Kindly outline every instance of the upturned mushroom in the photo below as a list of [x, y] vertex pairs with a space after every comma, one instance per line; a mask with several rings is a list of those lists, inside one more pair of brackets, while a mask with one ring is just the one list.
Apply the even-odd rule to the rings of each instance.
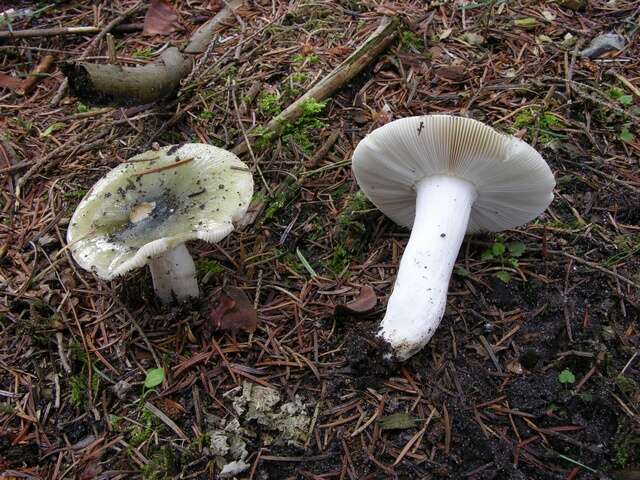
[[554, 177], [548, 165], [537, 151], [520, 139], [500, 133], [476, 120], [446, 115], [429, 115], [399, 119], [376, 129], [359, 143], [353, 155], [353, 171], [360, 188], [376, 207], [398, 224], [413, 229], [402, 257], [396, 279], [378, 335], [390, 344], [394, 356], [399, 360], [405, 360], [420, 350], [431, 338], [440, 323], [445, 311], [449, 281], [465, 233], [484, 231], [497, 232], [527, 223], [544, 211], [553, 199]]
[[234, 226], [244, 218], [253, 193], [253, 179], [248, 167], [231, 152], [206, 144], [185, 144], [147, 151], [117, 166], [97, 182], [79, 204], [71, 220], [67, 234], [67, 241], [75, 261], [83, 268], [94, 272], [102, 279], [109, 280], [145, 265], [149, 265], [155, 292], [162, 302], [169, 303], [174, 299], [182, 301], [199, 295], [195, 264], [184, 243], [196, 238], [209, 242], [219, 242], [234, 230]]

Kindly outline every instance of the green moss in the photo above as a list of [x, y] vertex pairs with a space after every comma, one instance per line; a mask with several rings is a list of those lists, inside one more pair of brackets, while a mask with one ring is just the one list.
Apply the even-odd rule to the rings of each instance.
[[527, 135], [533, 136], [536, 131], [538, 132], [538, 139], [543, 143], [549, 143], [553, 140], [559, 138], [565, 138], [565, 136], [553, 130], [564, 127], [564, 125], [559, 117], [550, 112], [541, 112], [537, 107], [524, 110], [517, 115], [512, 126], [515, 131], [519, 130], [523, 128], [527, 129]]
[[145, 48], [139, 48], [135, 50], [132, 54], [132, 57], [140, 59], [148, 60], [152, 58], [153, 56], [153, 52], [151, 48], [147, 47]]
[[336, 219], [335, 236], [336, 242], [357, 258], [366, 248], [369, 240], [367, 224], [370, 223], [366, 213], [373, 209], [373, 206], [366, 197], [363, 192], [359, 191], [347, 198], [344, 206]]
[[268, 202], [264, 215], [264, 221], [268, 221], [274, 218], [280, 211], [284, 207], [296, 197], [300, 188], [298, 184], [293, 184], [292, 179], [288, 186], [274, 195]]
[[282, 132], [283, 140], [286, 144], [295, 143], [305, 154], [310, 155], [314, 152], [315, 145], [313, 138], [317, 137], [317, 131], [326, 126], [316, 116], [323, 111], [327, 103], [326, 101], [318, 101], [312, 98], [308, 98], [301, 103], [302, 116], [295, 121], [283, 124]]
[[624, 468], [630, 465], [636, 464], [640, 459], [640, 433], [631, 426], [628, 420], [623, 419], [617, 430], [614, 445], [614, 453], [612, 461], [614, 468]]
[[87, 386], [86, 382], [84, 378], [80, 376], [72, 376], [69, 381], [70, 385], [70, 400], [72, 404], [76, 407], [80, 407], [85, 403]]
[[638, 391], [639, 388], [637, 382], [631, 378], [623, 375], [619, 375], [615, 378], [615, 382], [618, 388], [624, 393], [628, 395]]
[[262, 126], [257, 127], [251, 131], [250, 136], [255, 138], [254, 143], [254, 148], [259, 151], [263, 150], [269, 146], [273, 139], [275, 135], [273, 131]]
[[258, 101], [258, 106], [259, 110], [263, 115], [268, 116], [274, 116], [278, 114], [282, 111], [281, 104], [280, 105], [281, 100], [279, 95], [275, 93], [264, 92], [259, 96]]
[[71, 199], [81, 199], [86, 195], [87, 191], [86, 189], [77, 189], [79, 190], [69, 191], [64, 193], [64, 198]]
[[402, 47], [406, 50], [412, 50], [416, 51], [420, 53], [424, 50], [424, 44], [423, 40], [418, 38], [413, 32], [406, 30], [401, 33], [400, 40]]
[[210, 259], [199, 259], [196, 263], [197, 274], [200, 278], [204, 276], [209, 273], [215, 276], [218, 276], [224, 272], [224, 270], [220, 264], [216, 260]]
[[329, 260], [326, 264], [327, 268], [337, 275], [341, 275], [348, 267], [351, 260], [351, 256], [347, 251], [342, 245], [336, 245], [333, 251], [332, 255]]
[[172, 452], [168, 447], [162, 447], [148, 458], [148, 463], [142, 466], [140, 472], [142, 480], [163, 480], [172, 478], [174, 473], [176, 473], [174, 464], [177, 457], [175, 452]]
[[301, 72], [297, 72], [291, 75], [291, 77], [292, 81], [298, 83], [302, 84], [303, 83], [307, 80], [307, 75]]
[[312, 64], [316, 63], [320, 60], [319, 56], [315, 55], [316, 54], [304, 55], [299, 53], [292, 56], [291, 59], [292, 62], [298, 64], [306, 63], [308, 64]]

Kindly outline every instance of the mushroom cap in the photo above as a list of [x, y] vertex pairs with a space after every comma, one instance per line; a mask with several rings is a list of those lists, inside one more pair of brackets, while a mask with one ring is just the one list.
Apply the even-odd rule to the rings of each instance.
[[218, 242], [234, 230], [234, 222], [239, 222], [245, 215], [253, 194], [253, 179], [248, 167], [231, 152], [205, 144], [185, 144], [147, 151], [117, 166], [100, 179], [85, 196], [74, 213], [67, 232], [67, 240], [74, 258], [82, 268], [93, 271], [101, 278], [108, 280], [145, 265], [153, 258], [189, 240], [199, 239], [211, 242]]
[[415, 186], [420, 180], [433, 175], [449, 175], [469, 181], [477, 189], [477, 198], [472, 207], [467, 232], [488, 231], [500, 231], [524, 224], [543, 212], [553, 199], [554, 177], [548, 165], [537, 151], [525, 142], [512, 136], [500, 133], [476, 120], [448, 115], [427, 115], [398, 119], [373, 131], [358, 144], [353, 155], [352, 168], [359, 186], [375, 206], [398, 224], [411, 228], [415, 217], [416, 194]]

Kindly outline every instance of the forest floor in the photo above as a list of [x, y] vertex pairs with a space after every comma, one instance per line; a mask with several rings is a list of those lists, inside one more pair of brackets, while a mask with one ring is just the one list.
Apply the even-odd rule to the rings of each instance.
[[[48, 54], [55, 56], [53, 68], [27, 96], [0, 88], [0, 474], [4, 478], [62, 479], [73, 478], [212, 478], [234, 459], [251, 465], [237, 479], [382, 479], [386, 478], [555, 479], [640, 479], [640, 115], [640, 7], [633, 0], [484, 1], [472, 2], [263, 0], [247, 2], [220, 33], [207, 58], [181, 90], [177, 104], [127, 108], [94, 107], [68, 94], [51, 104], [64, 78], [58, 66], [81, 56], [92, 34], [0, 40], [1, 73], [25, 76]], [[554, 201], [546, 212], [528, 225], [498, 234], [470, 236], [464, 241], [451, 282], [445, 318], [427, 347], [403, 364], [383, 365], [372, 333], [382, 316], [408, 235], [360, 195], [349, 164], [354, 147], [369, 132], [395, 118], [439, 112], [468, 116], [525, 139], [542, 153], [557, 178]], [[334, 68], [374, 31], [385, 14], [402, 20], [396, 40], [366, 70], [268, 144], [241, 158], [254, 170], [257, 190], [269, 185], [265, 208], [256, 222], [216, 244], [190, 242], [202, 288], [201, 300], [166, 308], [156, 301], [147, 268], [107, 283], [76, 266], [66, 248], [65, 235], [73, 211], [94, 182], [119, 163], [157, 143], [203, 142], [231, 149], [243, 139], [243, 132], [264, 124]], [[134, 66], [152, 61], [166, 42], [183, 45], [196, 25], [222, 8], [224, 1], [176, 1], [183, 28], [169, 35], [113, 34], [119, 62]], [[12, 29], [104, 25], [136, 2], [115, 0], [94, 8], [87, 2], [38, 2], [39, 15], [13, 19]], [[259, 322], [255, 333], [214, 331], [209, 316], [224, 286], [236, 286], [257, 306]], [[589, 59], [579, 53], [598, 35], [614, 31], [624, 37], [624, 47]], [[378, 306], [363, 315], [336, 315], [335, 309], [373, 288]], [[107, 62], [107, 42], [100, 42], [87, 60]], [[36, 161], [39, 166], [16, 197], [17, 181]], [[285, 429], [282, 406], [295, 412], [297, 425]], [[125, 23], [143, 22], [144, 8]], [[13, 8], [33, 6], [36, 2], [13, 2]]]

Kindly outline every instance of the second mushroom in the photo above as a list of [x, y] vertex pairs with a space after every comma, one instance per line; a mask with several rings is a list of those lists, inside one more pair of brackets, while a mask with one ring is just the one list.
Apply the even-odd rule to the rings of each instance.
[[431, 338], [444, 315], [449, 281], [465, 233], [483, 231], [497, 232], [524, 224], [542, 213], [552, 200], [555, 181], [551, 170], [538, 152], [526, 143], [514, 137], [502, 134], [475, 120], [447, 115], [429, 115], [399, 119], [375, 130], [359, 143], [353, 155], [353, 172], [360, 187], [374, 205], [398, 224], [413, 229], [402, 257], [396, 279], [378, 335], [390, 344], [394, 356], [401, 360], [407, 359], [421, 349]]
[[155, 292], [162, 302], [182, 301], [199, 295], [195, 264], [185, 244], [189, 240], [198, 239], [217, 243], [234, 230], [234, 225], [243, 220], [253, 194], [253, 179], [248, 167], [231, 152], [206, 144], [185, 144], [148, 151], [117, 166], [96, 183], [78, 206], [71, 220], [67, 235], [67, 240], [74, 258], [82, 268], [95, 272], [101, 279], [110, 280], [133, 269], [149, 265]]

